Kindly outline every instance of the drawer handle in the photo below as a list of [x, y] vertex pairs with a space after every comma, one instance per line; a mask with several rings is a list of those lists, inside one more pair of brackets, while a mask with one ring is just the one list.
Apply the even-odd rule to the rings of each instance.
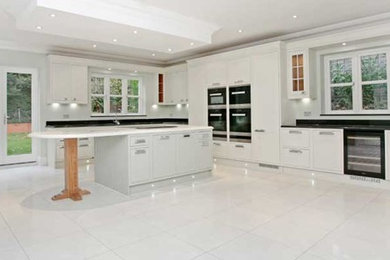
[[79, 147], [88, 147], [90, 145], [86, 144], [81, 144], [83, 145], [79, 145]]
[[244, 145], [235, 145], [236, 148], [244, 148]]
[[335, 133], [334, 132], [322, 131], [324, 132], [319, 132], [319, 135], [335, 135]]
[[290, 130], [289, 133], [292, 134], [302, 134], [302, 131], [292, 130]]
[[138, 144], [142, 143], [146, 143], [146, 140], [144, 139], [137, 139], [135, 143]]
[[291, 153], [296, 153], [297, 155], [297, 153], [301, 154], [304, 153], [300, 150], [292, 150], [294, 149], [288, 151]]
[[221, 146], [221, 144], [219, 143], [212, 143], [216, 146]]
[[185, 138], [189, 138], [190, 136], [190, 134], [186, 134], [182, 136]]
[[169, 140], [170, 137], [168, 136], [162, 136], [161, 135], [160, 140]]
[[265, 129], [256, 129], [255, 132], [262, 133], [266, 132], [265, 131]]
[[221, 84], [219, 83], [212, 83], [212, 86], [219, 86]]
[[237, 84], [238, 83], [243, 83], [245, 81], [241, 80], [237, 80], [233, 82]]
[[142, 154], [146, 154], [146, 150], [142, 149], [144, 150], [136, 150], [135, 153], [137, 155]]

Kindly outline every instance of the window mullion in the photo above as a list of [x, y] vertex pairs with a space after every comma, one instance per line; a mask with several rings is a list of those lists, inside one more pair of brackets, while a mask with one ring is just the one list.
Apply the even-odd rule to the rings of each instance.
[[128, 105], [127, 90], [128, 92], [127, 87], [127, 80], [124, 78], [122, 78], [122, 113], [123, 113], [127, 114], [128, 112]]
[[110, 114], [110, 94], [109, 78], [110, 77], [106, 76], [104, 78], [104, 114]]

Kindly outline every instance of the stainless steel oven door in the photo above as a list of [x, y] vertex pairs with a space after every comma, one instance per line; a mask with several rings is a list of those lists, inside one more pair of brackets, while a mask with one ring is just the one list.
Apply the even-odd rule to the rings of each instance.
[[227, 113], [226, 109], [209, 109], [208, 112], [208, 125], [213, 127], [213, 139], [216, 140], [227, 140]]
[[245, 142], [251, 142], [251, 111], [250, 107], [245, 109], [230, 109], [230, 117], [229, 115], [230, 123], [230, 141]]
[[212, 89], [208, 89], [208, 106], [217, 106], [226, 105], [226, 88], [210, 88]]

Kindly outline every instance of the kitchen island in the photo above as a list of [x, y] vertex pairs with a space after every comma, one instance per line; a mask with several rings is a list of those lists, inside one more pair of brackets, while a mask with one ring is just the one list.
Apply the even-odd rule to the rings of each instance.
[[53, 200], [69, 198], [73, 200], [81, 200], [83, 196], [90, 192], [79, 188], [78, 179], [77, 144], [79, 138], [95, 137], [95, 181], [125, 194], [129, 194], [130, 187], [162, 181], [180, 176], [191, 175], [212, 170], [212, 128], [183, 125], [124, 125], [122, 126], [56, 128], [30, 134], [31, 138], [54, 139], [64, 139], [65, 149], [65, 189], [59, 194], [52, 197]]

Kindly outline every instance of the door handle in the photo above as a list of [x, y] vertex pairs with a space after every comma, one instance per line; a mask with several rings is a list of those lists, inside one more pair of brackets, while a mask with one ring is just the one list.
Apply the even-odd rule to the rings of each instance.
[[244, 146], [242, 145], [235, 145], [236, 148], [244, 148]]
[[300, 150], [292, 150], [294, 149], [288, 151], [291, 153], [297, 153], [301, 154], [303, 152]]
[[255, 132], [262, 133], [266, 132], [265, 131], [265, 129], [256, 129]]
[[190, 134], [186, 134], [182, 136], [185, 138], [189, 138], [190, 136]]
[[321, 135], [335, 135], [335, 133], [333, 132], [322, 131], [318, 133]]
[[301, 131], [291, 130], [288, 132], [291, 134], [302, 134], [302, 132]]

